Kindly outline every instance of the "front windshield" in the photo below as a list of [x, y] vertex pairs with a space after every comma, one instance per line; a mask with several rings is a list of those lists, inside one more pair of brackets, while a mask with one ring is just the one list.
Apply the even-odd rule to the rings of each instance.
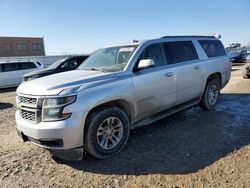
[[86, 59], [84, 63], [77, 68], [80, 70], [95, 70], [105, 72], [115, 72], [122, 71], [126, 65], [129, 59], [133, 53], [136, 47], [136, 46], [122, 46], [118, 47], [112, 47], [101, 49], [96, 52], [87, 59]]
[[61, 59], [59, 60], [47, 67], [47, 69], [55, 69], [63, 62], [68, 58], [64, 59]]

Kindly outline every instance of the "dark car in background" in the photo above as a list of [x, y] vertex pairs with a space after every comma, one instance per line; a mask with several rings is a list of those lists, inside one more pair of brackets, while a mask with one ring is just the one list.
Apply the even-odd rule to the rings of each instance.
[[248, 54], [247, 51], [247, 49], [242, 49], [238, 56], [234, 57], [234, 61], [232, 62], [246, 63]]
[[52, 64], [50, 66], [43, 70], [35, 71], [30, 72], [24, 75], [23, 76], [23, 80], [24, 82], [27, 81], [42, 77], [58, 73], [74, 70], [86, 60], [89, 56], [90, 55], [84, 55], [80, 56], [71, 56], [65, 59], [59, 60]]
[[234, 50], [231, 50], [227, 51], [227, 52], [230, 62], [237, 63], [246, 63], [248, 54], [247, 51], [247, 49], [238, 49]]

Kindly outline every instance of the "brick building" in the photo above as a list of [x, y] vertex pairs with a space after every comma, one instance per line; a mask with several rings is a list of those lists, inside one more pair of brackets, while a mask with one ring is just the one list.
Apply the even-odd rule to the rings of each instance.
[[43, 38], [27, 37], [0, 37], [0, 57], [5, 57], [24, 56], [43, 56], [45, 55], [44, 40]]

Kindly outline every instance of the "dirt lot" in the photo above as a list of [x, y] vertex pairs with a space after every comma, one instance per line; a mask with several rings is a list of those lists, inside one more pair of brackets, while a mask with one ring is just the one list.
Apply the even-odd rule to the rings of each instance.
[[100, 160], [94, 158], [86, 154], [85, 159], [79, 162], [71, 162], [60, 160], [51, 156], [49, 152], [29, 143], [22, 143], [19, 139], [16, 133], [14, 116], [15, 108], [15, 89], [1, 90], [0, 95], [0, 187], [130, 187], [238, 187], [250, 187], [250, 80], [243, 80], [241, 76], [242, 65], [233, 66], [231, 82], [222, 91], [221, 99], [215, 111], [202, 111], [199, 107], [195, 107], [176, 114], [155, 123], [149, 126], [133, 130], [126, 148], [116, 156], [110, 159]]

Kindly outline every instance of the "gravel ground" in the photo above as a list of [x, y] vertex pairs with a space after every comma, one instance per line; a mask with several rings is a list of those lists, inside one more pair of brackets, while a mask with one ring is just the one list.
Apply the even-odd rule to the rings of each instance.
[[233, 187], [250, 187], [250, 80], [243, 80], [241, 76], [242, 65], [233, 66], [232, 77], [229, 83], [222, 91], [221, 99], [215, 111], [203, 111], [198, 107], [194, 107], [178, 113], [148, 126], [132, 130], [131, 136], [125, 149], [120, 153], [111, 159], [101, 160], [96, 159], [86, 154], [83, 161], [75, 162], [64, 161], [51, 156], [49, 152], [38, 147], [30, 143], [22, 143], [19, 139], [16, 133], [14, 116], [15, 110], [15, 89], [2, 89], [0, 93], [0, 187], [130, 187]]

